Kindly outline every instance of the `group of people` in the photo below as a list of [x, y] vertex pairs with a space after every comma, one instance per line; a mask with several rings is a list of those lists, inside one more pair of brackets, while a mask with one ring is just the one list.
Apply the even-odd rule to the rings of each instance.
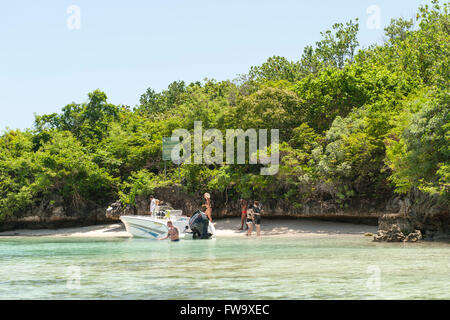
[[[247, 231], [247, 236], [251, 236], [255, 227], [257, 236], [260, 236], [261, 230], [261, 215], [263, 212], [262, 206], [260, 202], [256, 200], [253, 201], [244, 199], [240, 199], [241, 213], [241, 227], [237, 230], [244, 230], [244, 224]], [[203, 197], [205, 202], [202, 206], [205, 210], [205, 213], [211, 223], [212, 221], [212, 206], [211, 197], [209, 193], [204, 193]], [[169, 238], [173, 241], [179, 241], [179, 232], [177, 228], [173, 224], [170, 220], [167, 224], [169, 230], [167, 236], [159, 240], [163, 240]], [[152, 196], [150, 196], [150, 211], [152, 215], [158, 208], [160, 201]]]
[[151, 215], [155, 215], [154, 214], [158, 209], [161, 202], [152, 195], [151, 195], [149, 199], [150, 201], [150, 211]]
[[244, 230], [244, 224], [245, 222], [247, 232], [247, 236], [251, 236], [254, 226], [256, 230], [257, 236], [260, 236], [261, 228], [261, 214], [264, 213], [260, 202], [256, 200], [252, 201], [249, 201], [245, 199], [240, 199], [241, 213], [241, 225], [238, 230]]
[[[164, 240], [170, 238], [171, 241], [179, 241], [179, 231], [173, 224], [171, 220], [167, 221], [168, 232], [167, 236], [163, 237], [158, 240]], [[209, 193], [206, 193], [203, 195], [205, 202], [201, 207], [205, 208], [205, 213], [211, 223], [212, 221], [212, 208], [211, 197]], [[149, 197], [150, 203], [150, 211], [151, 215], [155, 215], [154, 214], [158, 209], [160, 202], [160, 200], [156, 199], [153, 195]]]
[[[170, 238], [171, 241], [179, 241], [179, 231], [173, 224], [171, 220], [167, 221], [168, 232], [167, 236], [157, 239], [160, 240], [164, 240]], [[150, 214], [153, 215], [159, 210], [159, 206], [162, 202], [154, 197], [152, 194], [149, 198], [150, 202]]]

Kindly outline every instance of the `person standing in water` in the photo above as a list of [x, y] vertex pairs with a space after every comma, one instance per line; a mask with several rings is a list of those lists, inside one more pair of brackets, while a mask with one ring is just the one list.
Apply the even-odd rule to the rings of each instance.
[[246, 229], [248, 229], [248, 225], [245, 222], [246, 219], [247, 215], [248, 203], [246, 199], [240, 199], [241, 215], [241, 225], [239, 229], [237, 230], [243, 230], [244, 224], [245, 223], [246, 227]]
[[170, 237], [170, 240], [173, 241], [179, 241], [179, 232], [177, 228], [175, 227], [171, 221], [168, 221], [167, 223], [168, 231], [168, 235], [163, 238], [157, 239], [160, 240], [164, 240]]
[[205, 207], [205, 213], [207, 216], [210, 222], [212, 222], [212, 211], [211, 198], [209, 193], [205, 193], [204, 195], [205, 203], [203, 206]]

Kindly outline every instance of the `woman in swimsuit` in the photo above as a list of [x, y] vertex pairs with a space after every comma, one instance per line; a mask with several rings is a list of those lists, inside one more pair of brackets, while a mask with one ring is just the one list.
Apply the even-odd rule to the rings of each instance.
[[250, 204], [247, 209], [246, 223], [248, 227], [247, 236], [251, 236], [252, 230], [253, 232], [254, 216], [253, 206], [254, 205]]
[[206, 209], [205, 212], [207, 216], [211, 223], [212, 221], [212, 209], [210, 195], [209, 193], [205, 193], [204, 196], [205, 200], [205, 204], [202, 206], [205, 206]]
[[[247, 214], [248, 203], [247, 200], [243, 199], [240, 200], [241, 212], [241, 225], [239, 229], [237, 230], [243, 230], [243, 229]], [[246, 229], [248, 229], [248, 227], [246, 224]]]

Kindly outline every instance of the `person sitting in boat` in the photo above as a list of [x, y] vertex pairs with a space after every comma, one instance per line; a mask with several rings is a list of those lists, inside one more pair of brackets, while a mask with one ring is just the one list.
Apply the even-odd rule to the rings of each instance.
[[154, 213], [152, 215], [156, 214], [154, 215], [158, 216], [159, 215], [160, 207], [160, 203], [161, 203], [159, 199], [155, 199], [155, 206]]
[[173, 241], [179, 241], [179, 232], [177, 228], [175, 227], [171, 221], [168, 221], [167, 224], [168, 229], [169, 229], [167, 234], [168, 235], [163, 238], [158, 239], [160, 240], [164, 240], [170, 237], [170, 240]]

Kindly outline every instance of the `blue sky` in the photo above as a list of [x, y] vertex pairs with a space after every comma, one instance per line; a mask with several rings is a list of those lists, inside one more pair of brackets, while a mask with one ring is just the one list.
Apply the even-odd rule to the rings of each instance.
[[[87, 101], [87, 93], [98, 88], [106, 92], [111, 103], [135, 106], [141, 94], [150, 86], [159, 92], [174, 80], [194, 81], [212, 78], [219, 80], [234, 79], [237, 75], [246, 73], [252, 65], [259, 65], [272, 55], [281, 55], [293, 60], [299, 60], [304, 47], [320, 40], [320, 32], [330, 28], [335, 22], [345, 22], [356, 17], [360, 18], [360, 32], [359, 39], [362, 46], [383, 41], [383, 29], [391, 19], [399, 17], [412, 18], [420, 5], [430, 1], [424, 0], [344, 0], [340, 1], [324, 0], [320, 1], [286, 0], [245, 0], [135, 1], [107, 1], [99, 0], [43, 1], [1, 0], [0, 8], [0, 130], [32, 127], [35, 114], [45, 114], [60, 111], [63, 106], [74, 101], [78, 103]], [[368, 28], [367, 21], [371, 16], [366, 10], [375, 4], [380, 10], [381, 29]], [[73, 15], [66, 11], [73, 4], [80, 9], [80, 28], [70, 30], [66, 21]]]

